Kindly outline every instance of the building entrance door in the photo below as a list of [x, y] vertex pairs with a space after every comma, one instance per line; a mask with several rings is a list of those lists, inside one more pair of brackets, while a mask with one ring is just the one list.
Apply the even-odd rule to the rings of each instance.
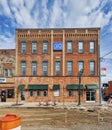
[[6, 92], [7, 91], [3, 90], [1, 92], [1, 102], [6, 102]]

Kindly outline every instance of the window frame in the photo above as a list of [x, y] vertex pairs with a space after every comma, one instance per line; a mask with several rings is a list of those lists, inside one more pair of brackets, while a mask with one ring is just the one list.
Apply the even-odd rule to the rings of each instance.
[[[32, 61], [32, 72], [32, 76], [36, 76], [37, 74], [37, 61]], [[35, 66], [33, 66], [34, 62], [35, 64]], [[33, 73], [35, 70], [35, 74]], [[33, 69], [34, 69], [34, 70], [33, 71]]]
[[[22, 76], [26, 76], [26, 66], [26, 61], [21, 61], [21, 73]], [[25, 65], [22, 65], [24, 62]], [[24, 73], [24, 71], [25, 71], [25, 72]]]
[[48, 53], [48, 41], [43, 41], [43, 53]]
[[[78, 61], [78, 73], [82, 68], [84, 72], [84, 61]], [[82, 65], [79, 64], [82, 63]], [[81, 66], [83, 67], [80, 67]]]
[[55, 91], [54, 89], [54, 97], [59, 97], [60, 95], [60, 89], [56, 89]]
[[[72, 75], [73, 74], [73, 61], [67, 61], [67, 75]], [[71, 67], [68, 66], [70, 62], [71, 63]], [[71, 69], [70, 68], [71, 68]], [[69, 69], [70, 69], [70, 70]]]
[[[89, 52], [91, 53], [95, 53], [95, 45], [95, 41], [90, 41], [89, 44]], [[94, 43], [93, 45], [90, 44]]]
[[[73, 45], [72, 41], [67, 41], [67, 53], [72, 53], [73, 51]], [[69, 45], [70, 44], [72, 45]]]
[[[61, 66], [61, 62], [59, 61], [55, 61], [55, 75], [60, 75]], [[60, 66], [57, 66], [58, 65]], [[57, 70], [57, 68], [58, 68], [58, 69]]]
[[[96, 100], [96, 91], [94, 90], [89, 90], [87, 91], [86, 92], [86, 102], [95, 102]], [[87, 94], [88, 94], [88, 95], [87, 96]], [[93, 99], [92, 100], [92, 98], [93, 98]]]
[[21, 41], [21, 53], [24, 54], [26, 53], [26, 41]]
[[[78, 41], [78, 53], [81, 53], [79, 54], [84, 53], [84, 41]], [[80, 44], [81, 44], [81, 45], [80, 46]], [[80, 48], [81, 48], [81, 49], [80, 50]]]
[[43, 92], [43, 97], [47, 97], [48, 96], [48, 92], [49, 91], [45, 90]]
[[[43, 74], [43, 76], [47, 76], [48, 75], [48, 61], [44, 61], [42, 62], [42, 74]], [[45, 66], [46, 63], [46, 66]], [[46, 69], [44, 70], [44, 69]], [[46, 71], [45, 70], [46, 70]]]
[[[90, 65], [90, 75], [95, 75], [95, 61], [91, 60], [93, 61], [90, 61], [89, 65]], [[91, 65], [92, 62], [94, 64]], [[91, 68], [92, 66], [92, 70]]]
[[41, 96], [41, 91], [39, 90], [36, 91], [36, 96], [39, 97]]
[[[73, 90], [68, 90], [68, 97], [73, 97]], [[70, 95], [70, 93], [71, 93], [71, 94]]]
[[29, 95], [30, 97], [34, 97], [34, 91], [32, 89], [30, 92], [29, 90]]
[[32, 54], [36, 54], [37, 52], [37, 42], [36, 41], [32, 41]]

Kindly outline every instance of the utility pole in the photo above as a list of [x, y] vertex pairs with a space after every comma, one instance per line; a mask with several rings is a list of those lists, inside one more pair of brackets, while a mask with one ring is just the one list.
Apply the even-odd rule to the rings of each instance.
[[109, 59], [107, 58], [103, 58], [106, 56], [112, 53], [112, 51], [111, 51], [107, 53], [101, 57], [99, 55], [99, 80], [100, 88], [99, 86], [100, 96], [100, 105], [102, 105], [102, 93], [101, 80], [101, 63], [103, 60], [104, 59]]

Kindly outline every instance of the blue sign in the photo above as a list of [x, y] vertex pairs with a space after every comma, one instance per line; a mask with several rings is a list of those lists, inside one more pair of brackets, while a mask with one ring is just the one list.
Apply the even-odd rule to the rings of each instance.
[[56, 51], [62, 50], [62, 42], [54, 42], [53, 45], [53, 50], [58, 50]]

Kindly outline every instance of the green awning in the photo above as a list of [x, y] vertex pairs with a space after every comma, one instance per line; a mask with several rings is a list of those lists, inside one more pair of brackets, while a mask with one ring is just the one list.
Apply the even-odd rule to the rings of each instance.
[[[68, 84], [67, 87], [68, 90], [78, 90], [79, 88], [79, 84]], [[82, 84], [80, 84], [80, 89], [83, 90], [84, 88]]]
[[98, 86], [95, 84], [86, 84], [87, 89], [98, 89]]
[[53, 85], [53, 90], [59, 90], [60, 89], [60, 85]]
[[20, 84], [18, 87], [18, 90], [23, 90], [25, 86], [24, 84]]
[[48, 90], [48, 85], [41, 85], [35, 84], [31, 84], [29, 85], [28, 86], [28, 90]]

